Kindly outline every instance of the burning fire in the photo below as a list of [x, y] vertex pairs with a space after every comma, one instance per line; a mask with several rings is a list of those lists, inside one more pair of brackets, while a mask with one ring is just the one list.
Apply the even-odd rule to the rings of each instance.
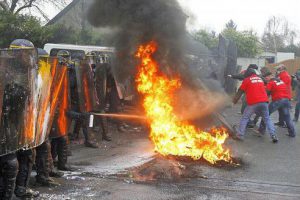
[[138, 74], [136, 78], [137, 86], [139, 92], [144, 95], [144, 100], [143, 104], [148, 118], [150, 120], [151, 132], [150, 136], [155, 146], [155, 150], [163, 155], [189, 156], [196, 160], [202, 157], [213, 164], [221, 160], [231, 162], [231, 158], [229, 150], [224, 149], [223, 145], [228, 136], [225, 129], [213, 129], [211, 133], [202, 131], [185, 121], [180, 120], [180, 118], [174, 114], [173, 101], [174, 91], [181, 87], [181, 83], [179, 78], [174, 79], [170, 79], [159, 71], [159, 66], [152, 56], [156, 51], [158, 47], [157, 43], [153, 41], [145, 45], [141, 45], [138, 49], [136, 56], [140, 61], [138, 68]]

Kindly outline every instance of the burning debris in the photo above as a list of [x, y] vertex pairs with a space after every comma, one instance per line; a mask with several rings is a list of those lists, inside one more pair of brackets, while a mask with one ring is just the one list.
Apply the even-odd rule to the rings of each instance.
[[[128, 169], [127, 173], [122, 173], [114, 175], [119, 179], [124, 179], [128, 182], [144, 183], [148, 183], [160, 181], [166, 182], [170, 181], [175, 182], [185, 181], [190, 179], [201, 178], [208, 178], [203, 171], [202, 166], [205, 165], [212, 165], [208, 163], [203, 159], [195, 161], [189, 157], [175, 156], [169, 156], [165, 157], [160, 155], [157, 155], [150, 161], [140, 166], [135, 167]], [[239, 169], [244, 166], [243, 162], [239, 159], [233, 158], [233, 162], [231, 163], [220, 161], [213, 165], [214, 167], [218, 167], [224, 170], [235, 170]]]
[[138, 74], [136, 79], [138, 90], [140, 93], [144, 95], [144, 107], [151, 126], [151, 134], [150, 136], [155, 145], [156, 151], [163, 155], [168, 155], [189, 156], [196, 160], [200, 159], [202, 157], [212, 164], [220, 160], [231, 161], [229, 150], [224, 149], [222, 145], [223, 145], [228, 135], [224, 129], [214, 129], [212, 133], [201, 131], [187, 122], [182, 120], [174, 114], [173, 105], [174, 104], [173, 100], [174, 91], [181, 87], [180, 77], [170, 79], [165, 75], [161, 73], [157, 62], [153, 58], [153, 56], [157, 50], [158, 44], [153, 41], [145, 45], [141, 45], [138, 50], [136, 57], [140, 59], [140, 65], [138, 68]]

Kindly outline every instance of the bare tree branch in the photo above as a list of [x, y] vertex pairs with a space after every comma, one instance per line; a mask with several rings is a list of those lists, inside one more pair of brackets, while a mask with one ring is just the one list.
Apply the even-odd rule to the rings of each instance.
[[15, 14], [17, 14], [21, 11], [27, 8], [29, 8], [33, 7], [33, 2], [34, 4], [35, 0], [31, 0], [24, 5], [20, 7], [16, 10]]
[[25, 11], [25, 10], [30, 12], [31, 14], [31, 10], [37, 11], [44, 19], [49, 20], [48, 16], [46, 14], [43, 10], [44, 10], [45, 6], [52, 5], [58, 9], [61, 9], [71, 2], [71, 0], [0, 0], [0, 10], [2, 9], [10, 12], [15, 14], [19, 14], [21, 12]]
[[13, 13], [16, 8], [19, 1], [20, 0], [12, 0], [10, 8], [11, 13], [12, 11]]
[[49, 21], [50, 20], [46, 13], [41, 9], [40, 8], [40, 7], [36, 5], [32, 6], [35, 7], [38, 11], [43, 17], [45, 20]]
[[8, 5], [6, 1], [0, 1], [0, 6], [3, 10], [7, 11], [8, 9]]

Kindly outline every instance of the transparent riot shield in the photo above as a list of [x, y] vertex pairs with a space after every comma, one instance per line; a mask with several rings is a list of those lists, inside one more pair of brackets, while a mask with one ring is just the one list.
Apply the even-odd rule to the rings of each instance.
[[7, 49], [5, 50], [0, 50], [1, 54], [0, 60], [0, 76], [5, 72], [5, 77], [1, 78], [1, 85], [0, 90], [4, 87], [3, 96], [0, 96], [2, 104], [1, 122], [0, 131], [0, 155], [3, 155], [14, 152], [20, 149], [34, 148], [44, 142], [47, 134], [47, 128], [49, 125], [49, 120], [46, 119], [49, 117], [49, 89], [51, 84], [52, 76], [47, 65], [37, 65], [37, 53], [35, 49]]
[[94, 77], [94, 72], [92, 67], [87, 60], [83, 60], [80, 62], [76, 62], [75, 65], [76, 76], [78, 95], [80, 112], [84, 113], [98, 110], [99, 108], [99, 101], [96, 94], [96, 89]]
[[[49, 130], [50, 134], [50, 137], [53, 138], [62, 137], [67, 135], [69, 126], [70, 126], [70, 121], [68, 117], [67, 116], [67, 112], [69, 109], [70, 104], [69, 93], [68, 72], [68, 68], [66, 64], [64, 63], [60, 63], [58, 64], [53, 63], [52, 72], [53, 79], [53, 83], [51, 86], [51, 97], [52, 97], [50, 101], [51, 103], [51, 125], [52, 125]], [[56, 63], [58, 62], [56, 58], [55, 60]]]
[[102, 64], [98, 63], [96, 66], [95, 70], [94, 79], [95, 83], [95, 87], [97, 102], [99, 102], [99, 104], [97, 108], [94, 110], [101, 112], [105, 109], [107, 89], [107, 67], [108, 67], [106, 63]]

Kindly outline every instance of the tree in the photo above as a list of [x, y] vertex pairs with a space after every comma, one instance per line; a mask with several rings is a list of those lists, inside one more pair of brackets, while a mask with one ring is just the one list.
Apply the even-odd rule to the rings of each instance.
[[226, 28], [222, 31], [222, 35], [226, 38], [231, 40], [235, 42], [237, 46], [238, 52], [238, 56], [241, 57], [254, 57], [261, 52], [261, 48], [257, 34], [251, 30], [249, 31], [238, 31], [232, 28]]
[[57, 7], [62, 7], [66, 5], [71, 0], [0, 0], [0, 10], [8, 12], [15, 14], [18, 14], [24, 11], [35, 11], [39, 13], [47, 20], [49, 20], [47, 15], [46, 14], [43, 10], [43, 5], [47, 4], [51, 4]]
[[235, 24], [235, 22], [231, 19], [228, 23], [227, 22], [225, 26], [226, 28], [227, 29], [232, 29], [237, 30], [237, 24]]
[[2, 12], [4, 11], [0, 12], [0, 36], [1, 38], [0, 43], [0, 47], [4, 48], [9, 46], [9, 45], [14, 39], [21, 38], [28, 39], [32, 41], [34, 43], [39, 46], [45, 41], [45, 33], [48, 31], [43, 30], [43, 29], [40, 24], [40, 21], [34, 17], [26, 15], [15, 15], [9, 12]]
[[300, 57], [300, 43], [296, 44], [298, 45], [292, 44], [291, 44], [283, 48], [279, 49], [281, 52], [291, 52], [295, 53], [295, 56]]
[[87, 33], [82, 37], [80, 31], [74, 29], [70, 27], [66, 27], [62, 25], [41, 26], [41, 21], [37, 18], [33, 16], [27, 15], [13, 14], [10, 12], [0, 12], [0, 48], [7, 48], [11, 42], [15, 39], [20, 38], [27, 39], [33, 42], [36, 47], [43, 47], [44, 44], [49, 42], [58, 43], [60, 42], [78, 44], [96, 44], [90, 33]]
[[294, 40], [297, 36], [297, 35], [296, 31], [292, 29], [289, 23], [284, 17], [281, 17], [271, 16], [267, 22], [264, 33], [262, 37], [262, 41], [264, 45], [265, 49], [269, 50], [270, 51], [278, 52], [278, 50], [284, 48], [285, 46], [292, 45], [294, 44]]
[[192, 35], [194, 39], [200, 42], [206, 46], [211, 49], [215, 47], [217, 47], [218, 43], [218, 37], [216, 37], [216, 32], [213, 31], [209, 32], [208, 30], [202, 29], [201, 30], [194, 32]]

